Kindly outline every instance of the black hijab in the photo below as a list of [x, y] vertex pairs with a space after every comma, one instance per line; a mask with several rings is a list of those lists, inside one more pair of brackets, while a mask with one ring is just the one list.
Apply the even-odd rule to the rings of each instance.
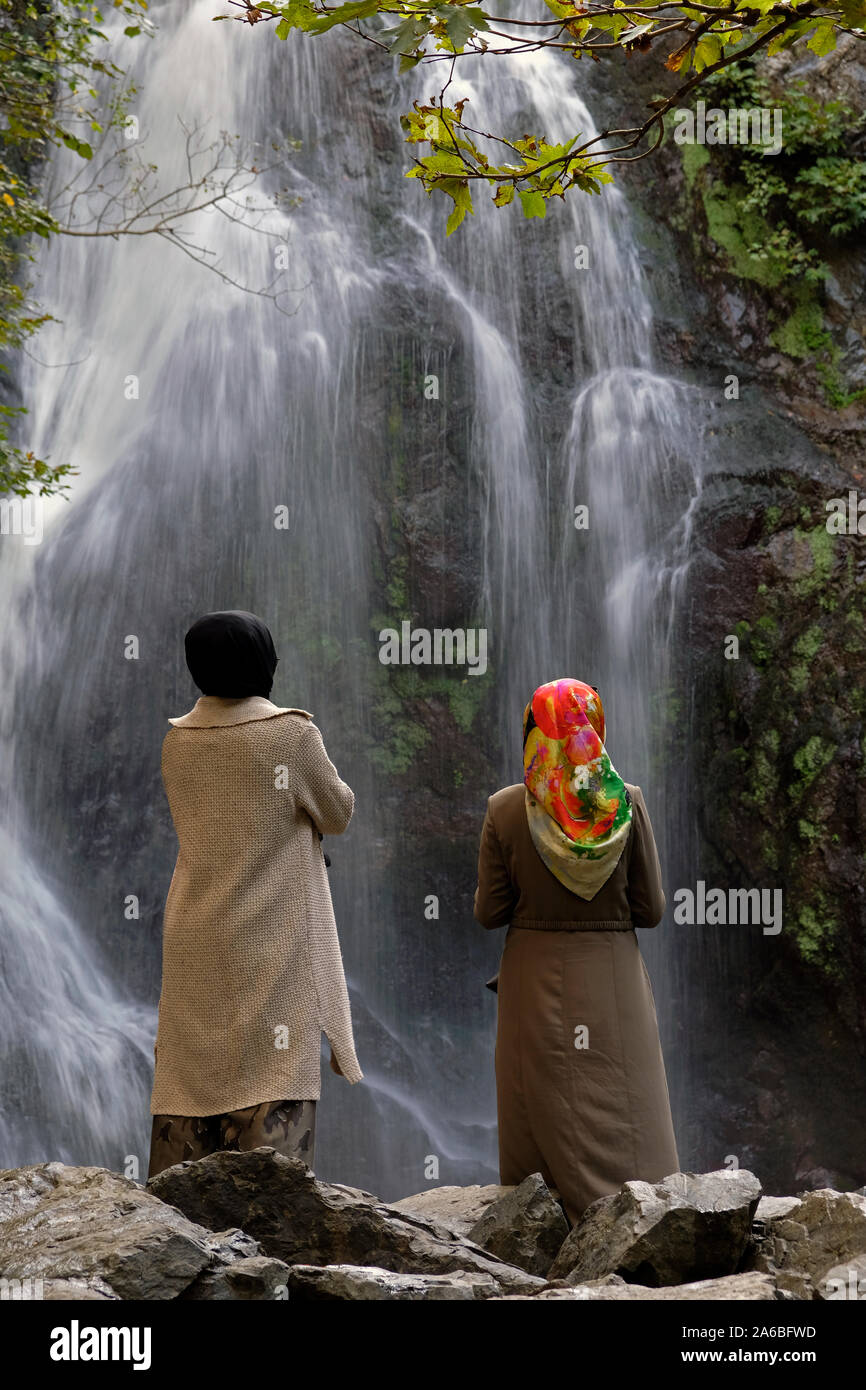
[[271, 634], [265, 624], [251, 612], [230, 610], [206, 614], [195, 622], [185, 634], [186, 661], [194, 682], [204, 695], [238, 698], [254, 696], [269, 697], [278, 660]]

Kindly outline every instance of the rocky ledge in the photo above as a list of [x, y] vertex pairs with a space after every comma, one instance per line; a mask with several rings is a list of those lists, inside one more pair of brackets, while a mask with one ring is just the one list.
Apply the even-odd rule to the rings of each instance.
[[866, 1286], [866, 1192], [813, 1191], [794, 1197], [762, 1197], [759, 1181], [748, 1170], [674, 1174], [656, 1185], [634, 1180], [593, 1204], [570, 1231], [559, 1202], [537, 1173], [516, 1187], [438, 1187], [388, 1205], [362, 1190], [320, 1181], [305, 1164], [262, 1147], [249, 1153], [222, 1153], [169, 1168], [145, 1186], [104, 1169], [49, 1163], [0, 1172], [0, 1285], [4, 1298], [140, 1300], [454, 1300], [466, 1299], [639, 1300], [801, 1300], [856, 1297]]

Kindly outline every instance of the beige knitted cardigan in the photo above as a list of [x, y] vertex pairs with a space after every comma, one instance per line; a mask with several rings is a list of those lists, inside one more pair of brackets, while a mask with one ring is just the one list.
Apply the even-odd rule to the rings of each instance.
[[318, 834], [341, 834], [350, 822], [355, 798], [327, 756], [320, 732], [306, 711], [280, 708], [264, 698], [226, 699], [203, 695], [189, 714], [173, 719], [162, 749], [162, 774], [180, 848], [164, 912], [162, 980], [151, 1113], [195, 1116], [219, 1114], [269, 1101], [319, 1098], [321, 1033], [326, 1034], [344, 1076], [353, 1084], [363, 1078], [354, 1049], [350, 1009], [325, 865]]

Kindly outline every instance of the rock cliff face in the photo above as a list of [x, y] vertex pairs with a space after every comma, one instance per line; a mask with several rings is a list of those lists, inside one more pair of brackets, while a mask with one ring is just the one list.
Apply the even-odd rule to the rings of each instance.
[[[851, 1184], [858, 1170], [866, 1092], [866, 959], [863, 878], [866, 637], [864, 622], [865, 536], [827, 532], [828, 502], [862, 488], [866, 463], [865, 348], [866, 264], [861, 237], [818, 245], [830, 273], [809, 302], [818, 317], [812, 350], [779, 330], [793, 304], [788, 291], [760, 282], [725, 231], [702, 174], [711, 153], [680, 148], [668, 137], [658, 156], [631, 166], [621, 175], [639, 222], [644, 268], [653, 293], [659, 359], [705, 388], [713, 407], [713, 471], [705, 473], [693, 520], [694, 546], [688, 598], [676, 634], [680, 718], [672, 733], [671, 758], [689, 756], [689, 797], [699, 821], [676, 870], [685, 883], [784, 890], [784, 926], [778, 938], [738, 926], [694, 927], [684, 949], [691, 1024], [684, 1020], [679, 1037], [690, 1053], [690, 1098], [678, 1130], [684, 1147], [703, 1164], [731, 1151], [773, 1185]], [[779, 95], [796, 82], [821, 101], [848, 100], [858, 113], [866, 109], [864, 47], [851, 39], [827, 60], [785, 54], [766, 66], [771, 91]], [[637, 116], [648, 99], [671, 88], [659, 58], [633, 55], [594, 104], [609, 123], [620, 100]], [[738, 391], [724, 392], [732, 375]]]

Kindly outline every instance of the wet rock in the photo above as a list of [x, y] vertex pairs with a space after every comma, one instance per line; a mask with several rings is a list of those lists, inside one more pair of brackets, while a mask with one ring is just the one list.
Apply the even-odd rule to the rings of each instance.
[[551, 1194], [539, 1172], [530, 1176], [490, 1206], [470, 1230], [467, 1238], [496, 1256], [541, 1278], [547, 1274], [568, 1233], [569, 1227], [562, 1209]]
[[814, 567], [814, 559], [812, 549], [807, 537], [800, 535], [793, 529], [778, 531], [770, 540], [767, 549], [776, 571], [786, 579], [795, 580], [804, 578], [810, 574]]
[[43, 1301], [120, 1301], [119, 1295], [109, 1292], [101, 1291], [85, 1281], [79, 1280], [45, 1280], [43, 1290]]
[[266, 1256], [258, 1255], [240, 1259], [217, 1269], [204, 1271], [181, 1296], [183, 1300], [238, 1301], [264, 1300], [276, 1301], [287, 1296], [289, 1267], [281, 1261]]
[[399, 1200], [390, 1204], [393, 1210], [424, 1220], [436, 1221], [456, 1235], [466, 1237], [472, 1227], [485, 1213], [491, 1205], [511, 1192], [513, 1188], [495, 1184], [488, 1185], [452, 1186], [435, 1187]]
[[292, 1301], [428, 1301], [488, 1299], [501, 1293], [500, 1284], [488, 1274], [460, 1271], [441, 1275], [394, 1273], [377, 1267], [343, 1264], [328, 1266], [295, 1265], [290, 1269], [289, 1290]]
[[443, 1226], [416, 1218], [378, 1201], [374, 1195], [350, 1187], [320, 1182], [303, 1162], [282, 1156], [269, 1147], [242, 1153], [223, 1152], [168, 1168], [149, 1182], [149, 1190], [196, 1222], [217, 1230], [232, 1221], [260, 1242], [263, 1252], [293, 1265], [372, 1265], [395, 1273], [446, 1274], [462, 1270], [488, 1274], [506, 1291], [519, 1291], [542, 1283], [464, 1240], [453, 1238]]
[[274, 1300], [287, 1295], [289, 1267], [281, 1261], [261, 1254], [259, 1244], [239, 1228], [207, 1236], [207, 1244], [212, 1253], [211, 1263], [181, 1296], [184, 1300], [209, 1301], [240, 1300]]
[[6, 1278], [39, 1278], [55, 1281], [84, 1281], [96, 1295], [144, 1300], [160, 1300], [177, 1298], [214, 1259], [209, 1233], [126, 1178], [96, 1167], [71, 1167], [55, 1162], [0, 1173], [0, 1265]]
[[640, 1284], [630, 1284], [615, 1276], [575, 1287], [548, 1288], [534, 1295], [510, 1295], [495, 1301], [531, 1300], [560, 1301], [724, 1301], [728, 1300], [773, 1301], [781, 1298], [788, 1300], [791, 1296], [778, 1292], [771, 1275], [750, 1272], [673, 1286], [653, 1288]]
[[[765, 1235], [758, 1239], [748, 1261], [751, 1268], [771, 1274], [779, 1288], [790, 1291], [799, 1299], [825, 1295], [821, 1291], [822, 1282], [842, 1264], [847, 1271], [849, 1263], [866, 1254], [866, 1197], [855, 1193], [843, 1193], [828, 1189], [822, 1189], [808, 1194], [790, 1210], [765, 1222]], [[831, 1277], [843, 1277], [837, 1273]]]
[[706, 1174], [677, 1173], [654, 1185], [638, 1181], [627, 1182], [619, 1192], [592, 1203], [569, 1235], [549, 1272], [549, 1280], [563, 1279], [572, 1286], [614, 1272], [633, 1282], [658, 1287], [734, 1274], [745, 1249], [760, 1194], [758, 1178], [746, 1170], [723, 1170]]

